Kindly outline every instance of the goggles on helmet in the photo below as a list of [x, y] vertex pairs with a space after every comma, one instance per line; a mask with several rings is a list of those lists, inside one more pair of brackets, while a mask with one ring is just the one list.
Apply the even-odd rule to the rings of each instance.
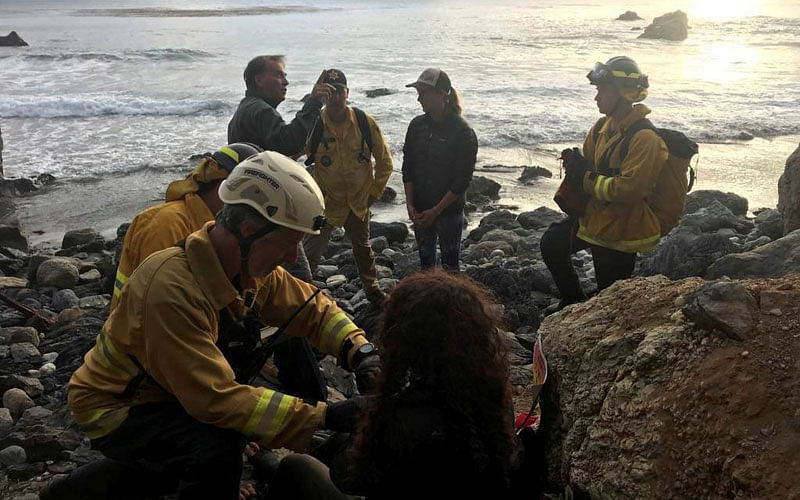
[[614, 70], [604, 63], [597, 62], [591, 71], [586, 75], [592, 85], [602, 84], [614, 84], [618, 87], [635, 88], [649, 88], [648, 76], [640, 73], [627, 73], [621, 70]]

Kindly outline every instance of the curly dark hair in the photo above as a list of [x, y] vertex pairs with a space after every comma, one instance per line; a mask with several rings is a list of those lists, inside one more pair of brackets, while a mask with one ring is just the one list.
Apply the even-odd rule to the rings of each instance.
[[381, 349], [382, 371], [374, 403], [357, 430], [351, 450], [351, 459], [369, 468], [374, 479], [394, 474], [393, 468], [402, 467], [390, 443], [398, 441], [396, 433], [406, 424], [397, 422], [403, 408], [433, 405], [440, 411], [452, 445], [462, 467], [461, 474], [499, 477], [508, 468], [514, 451], [513, 412], [509, 380], [508, 350], [499, 327], [503, 324], [499, 307], [486, 289], [466, 276], [434, 269], [409, 276], [399, 283], [385, 303], [379, 339]]

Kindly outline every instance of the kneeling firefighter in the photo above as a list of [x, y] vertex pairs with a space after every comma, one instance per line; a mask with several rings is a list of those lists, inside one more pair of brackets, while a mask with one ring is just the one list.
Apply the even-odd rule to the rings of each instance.
[[151, 255], [133, 272], [119, 294], [118, 302], [84, 361], [69, 381], [68, 398], [73, 419], [105, 457], [48, 486], [41, 498], [146, 498], [178, 491], [179, 498], [236, 499], [238, 495], [245, 439], [250, 439], [268, 448], [281, 447], [302, 451], [308, 446], [314, 431], [320, 428], [351, 432], [361, 406], [359, 398], [337, 403], [307, 400], [241, 382], [216, 343], [221, 311], [226, 310], [237, 319], [253, 314], [261, 324], [279, 326], [287, 336], [304, 336], [323, 352], [337, 357], [343, 366], [354, 371], [360, 388], [371, 386], [379, 371], [377, 351], [334, 302], [315, 291], [312, 286], [291, 276], [279, 264], [293, 260], [304, 234], [316, 234], [325, 222], [322, 193], [309, 174], [295, 162], [275, 152], [263, 152], [240, 163], [218, 189], [223, 206], [215, 218], [176, 245]]

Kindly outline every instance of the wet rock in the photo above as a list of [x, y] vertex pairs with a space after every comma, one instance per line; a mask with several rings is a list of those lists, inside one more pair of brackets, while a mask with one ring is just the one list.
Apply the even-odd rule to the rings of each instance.
[[333, 388], [346, 397], [352, 397], [357, 393], [355, 379], [353, 374], [338, 366], [334, 358], [330, 356], [326, 356], [319, 364], [322, 373], [326, 380], [327, 385]]
[[73, 260], [59, 257], [55, 257], [45, 261], [39, 266], [36, 272], [36, 280], [40, 287], [52, 286], [59, 289], [72, 288], [78, 284], [79, 276], [78, 269]]
[[479, 196], [484, 196], [490, 199], [495, 200], [499, 199], [499, 192], [501, 185], [497, 182], [491, 179], [482, 176], [474, 175], [466, 192], [467, 199], [472, 199]]
[[38, 348], [40, 341], [40, 339], [38, 331], [32, 327], [11, 327], [3, 329], [2, 333], [8, 344], [25, 343], [29, 343]]
[[18, 343], [10, 345], [10, 353], [15, 362], [22, 362], [26, 361], [31, 362], [41, 361], [41, 355], [36, 346], [31, 343]]
[[628, 10], [615, 19], [618, 21], [629, 21], [642, 20], [642, 18], [638, 16], [636, 12]]
[[[7, 471], [9, 478], [19, 481], [24, 481], [32, 478], [45, 472], [46, 467], [44, 463], [39, 462], [33, 463], [20, 464], [9, 466]], [[34, 500], [39, 496], [33, 493], [29, 493], [14, 498], [13, 500]]]
[[702, 233], [699, 228], [678, 226], [665, 237], [654, 251], [642, 255], [638, 274], [643, 276], [664, 275], [672, 279], [680, 279], [692, 276], [704, 276], [711, 265], [724, 256], [741, 251], [739, 247], [724, 236], [716, 233]]
[[4, 407], [0, 409], [0, 435], [4, 434], [13, 427], [14, 423], [9, 409]]
[[347, 283], [348, 280], [346, 276], [342, 274], [338, 274], [330, 277], [326, 280], [326, 285], [330, 288], [336, 288]]
[[778, 181], [778, 209], [782, 214], [784, 226], [783, 233], [788, 234], [800, 228], [800, 146], [787, 158], [784, 171]]
[[105, 295], [94, 295], [92, 296], [84, 297], [79, 300], [79, 306], [83, 309], [102, 309], [106, 307], [110, 301], [110, 297]]
[[774, 209], [764, 209], [757, 212], [754, 221], [755, 229], [748, 234], [748, 239], [756, 239], [762, 236], [766, 236], [773, 240], [779, 239], [784, 235], [783, 230], [783, 219], [781, 213]]
[[314, 276], [315, 278], [319, 278], [323, 281], [327, 280], [330, 277], [338, 273], [338, 267], [334, 265], [320, 265], [315, 269]]
[[728, 208], [734, 215], [743, 216], [747, 214], [748, 208], [748, 200], [734, 193], [718, 191], [719, 190], [698, 190], [692, 192], [687, 195], [684, 213], [689, 214], [696, 212], [702, 208], [708, 208], [716, 201]]
[[713, 263], [708, 269], [706, 275], [707, 279], [716, 279], [726, 276], [733, 278], [760, 277], [782, 276], [787, 274], [800, 272], [800, 230], [796, 230], [780, 239], [759, 247], [752, 251], [724, 256]]
[[374, 253], [378, 254], [389, 247], [388, 239], [384, 235], [379, 237], [371, 238], [370, 243]]
[[25, 410], [20, 418], [20, 422], [24, 425], [33, 425], [39, 423], [45, 422], [51, 418], [53, 414], [52, 411], [40, 406], [35, 406]]
[[365, 91], [364, 93], [367, 98], [373, 98], [390, 95], [397, 93], [397, 91], [386, 88], [378, 88], [374, 89], [370, 89]]
[[84, 283], [96, 281], [102, 278], [100, 271], [96, 269], [91, 269], [87, 272], [79, 274], [79, 282]]
[[39, 370], [41, 376], [45, 377], [54, 374], [56, 370], [56, 365], [52, 363], [44, 363]]
[[102, 250], [102, 246], [104, 242], [103, 237], [95, 229], [89, 228], [83, 228], [85, 229], [71, 230], [66, 232], [62, 240], [61, 248], [66, 249], [76, 247], [83, 247], [90, 244], [101, 244], [98, 250]]
[[36, 405], [31, 398], [21, 389], [13, 388], [5, 391], [3, 395], [3, 406], [9, 410], [11, 417], [15, 419], [20, 417], [25, 410]]
[[79, 304], [80, 300], [73, 290], [69, 288], [66, 288], [55, 292], [52, 297], [52, 300], [50, 305], [50, 309], [56, 312], [60, 312], [66, 309], [77, 307]]
[[514, 249], [512, 245], [504, 241], [481, 241], [481, 242], [471, 245], [465, 251], [462, 257], [463, 262], [469, 264], [478, 264], [489, 258], [492, 253], [498, 250], [502, 251], [506, 256], [514, 255]]
[[6, 394], [5, 393], [13, 389], [21, 390], [30, 397], [33, 398], [40, 396], [44, 390], [42, 383], [39, 379], [18, 374], [12, 374], [10, 375], [0, 376], [0, 393]]
[[28, 43], [24, 41], [16, 31], [11, 31], [8, 35], [4, 36], [0, 36], [0, 46], [11, 47], [28, 46]]
[[27, 238], [22, 230], [18, 221], [16, 218], [8, 218], [0, 224], [0, 246], [7, 247], [27, 251], [29, 247]]
[[532, 211], [523, 212], [518, 215], [517, 220], [522, 227], [526, 229], [535, 229], [546, 228], [550, 226], [550, 224], [564, 220], [566, 217], [562, 212], [556, 211], [547, 207], [540, 207]]
[[49, 363], [54, 363], [55, 361], [58, 357], [58, 353], [56, 352], [50, 352], [43, 354], [42, 358], [44, 362]]
[[515, 229], [521, 227], [516, 215], [508, 210], [503, 209], [491, 212], [482, 218], [479, 224], [479, 228], [484, 228], [484, 232], [488, 231], [495, 228], [506, 229]]
[[518, 180], [522, 183], [527, 184], [533, 182], [542, 177], [548, 178], [552, 178], [552, 172], [545, 168], [538, 166], [525, 166]]
[[388, 204], [393, 202], [397, 196], [397, 192], [392, 188], [387, 185], [378, 200], [379, 202]]
[[13, 288], [24, 288], [28, 286], [28, 282], [26, 279], [22, 278], [6, 276], [2, 276], [0, 279], [0, 289]]
[[696, 291], [694, 295], [689, 297], [683, 309], [683, 315], [699, 326], [708, 329], [719, 329], [731, 338], [738, 340], [744, 340], [753, 336], [756, 322], [756, 315], [758, 308], [755, 300], [741, 283], [729, 281], [715, 281], [708, 284]]
[[742, 217], [739, 217], [717, 200], [713, 200], [709, 206], [700, 208], [696, 211], [692, 213], [684, 215], [680, 221], [678, 226], [687, 227], [695, 227], [704, 232], [712, 232], [724, 228], [730, 228], [735, 230], [741, 234], [746, 234], [754, 228], [754, 223]]
[[638, 38], [661, 39], [676, 41], [685, 40], [688, 36], [688, 16], [683, 12], [678, 10], [671, 13], [665, 14], [654, 19], [652, 23], [646, 27], [644, 32]]
[[404, 242], [409, 234], [409, 230], [407, 225], [401, 222], [383, 223], [374, 221], [370, 221], [370, 234], [372, 238], [383, 236], [386, 237], [390, 245], [393, 245]]
[[24, 449], [21, 446], [13, 445], [0, 450], [0, 464], [7, 466], [22, 464], [27, 461], [27, 456]]

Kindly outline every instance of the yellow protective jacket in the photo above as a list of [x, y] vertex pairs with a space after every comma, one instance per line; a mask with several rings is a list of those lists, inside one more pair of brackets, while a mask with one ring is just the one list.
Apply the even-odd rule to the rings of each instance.
[[[295, 278], [279, 267], [254, 288], [240, 295], [225, 275], [209, 236], [214, 223], [210, 222], [186, 238], [185, 249], [173, 246], [148, 257], [134, 272], [120, 295], [117, 307], [110, 315], [96, 341], [69, 382], [68, 401], [75, 422], [93, 439], [106, 435], [123, 423], [131, 407], [149, 402], [177, 399], [189, 414], [201, 422], [235, 430], [267, 447], [285, 447], [302, 452], [323, 420], [327, 404], [308, 405], [298, 398], [263, 388], [236, 383], [233, 371], [217, 346], [219, 311], [226, 307], [239, 318], [248, 312], [243, 297], [254, 296], [253, 310], [264, 325], [280, 326], [313, 292], [313, 287]], [[355, 326], [333, 301], [320, 294], [297, 315], [286, 330], [288, 335], [305, 336], [322, 352], [338, 356], [348, 338], [353, 346], [347, 354], [350, 362], [356, 349], [366, 342], [362, 330]], [[132, 356], [155, 382], [146, 379], [129, 399], [119, 398], [133, 378], [141, 373]]]
[[196, 194], [201, 185], [224, 179], [229, 173], [218, 166], [213, 158], [204, 158], [186, 178], [170, 183], [165, 194], [166, 203], [147, 209], [136, 216], [128, 228], [120, 255], [110, 310], [116, 307], [122, 288], [135, 268], [150, 254], [173, 245], [200, 228], [207, 222], [214, 219], [214, 215], [199, 195]]
[[[631, 139], [627, 156], [621, 161], [615, 148], [627, 128], [636, 121], [650, 113], [649, 108], [640, 104], [634, 106], [632, 112], [616, 126], [606, 119], [597, 135], [594, 129], [597, 125], [591, 129], [583, 145], [584, 154], [594, 168], [584, 176], [583, 189], [590, 197], [585, 213], [581, 216], [578, 237], [592, 244], [629, 253], [649, 251], [657, 246], [661, 235], [660, 222], [647, 203], [657, 179], [668, 158], [668, 149], [660, 137], [653, 130], [641, 130]], [[611, 152], [609, 166], [614, 175], [601, 175], [597, 169], [609, 148]]]
[[[350, 210], [362, 220], [366, 217], [369, 207], [369, 198], [379, 198], [385, 188], [393, 168], [391, 153], [377, 124], [368, 113], [366, 117], [369, 124], [373, 146], [372, 156], [375, 161], [359, 162], [362, 137], [354, 111], [348, 106], [348, 119], [340, 124], [329, 121], [327, 108], [323, 109], [320, 116], [323, 126], [323, 138], [318, 147], [315, 155], [316, 161], [312, 175], [317, 182], [323, 193], [325, 201], [325, 214], [331, 226], [343, 226]], [[324, 155], [330, 159], [330, 165], [323, 165], [321, 159]], [[365, 155], [369, 155], [365, 145]], [[310, 153], [307, 144], [306, 154]]]
[[172, 201], [149, 208], [136, 216], [131, 223], [125, 236], [118, 266], [110, 310], [113, 311], [117, 306], [122, 289], [131, 274], [141, 262], [154, 252], [167, 248], [182, 240], [188, 235], [202, 227], [207, 222], [215, 218], [205, 203], [197, 194], [189, 193], [182, 199]]

